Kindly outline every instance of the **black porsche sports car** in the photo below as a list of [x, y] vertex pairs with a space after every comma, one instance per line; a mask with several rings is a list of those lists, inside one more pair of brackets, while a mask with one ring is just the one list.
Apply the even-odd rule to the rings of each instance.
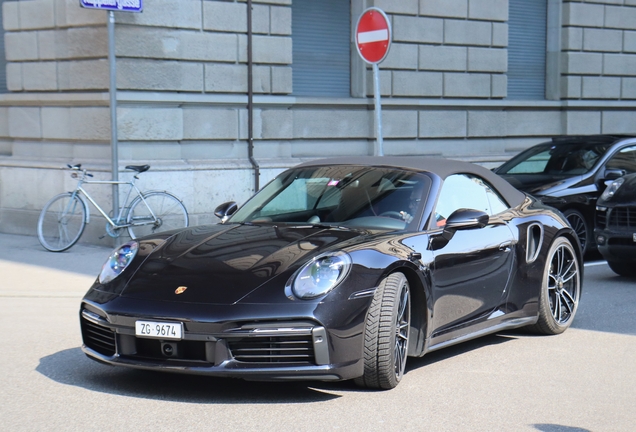
[[601, 254], [607, 261], [611, 269], [616, 273], [623, 276], [636, 276], [636, 174], [630, 174], [615, 180], [603, 193], [597, 203], [597, 212], [595, 232], [598, 249]]
[[622, 175], [636, 172], [636, 136], [594, 135], [592, 136], [571, 136], [555, 137], [550, 141], [536, 145], [522, 152], [498, 168], [494, 171], [520, 190], [530, 193], [545, 203], [562, 211], [577, 233], [584, 252], [595, 249], [595, 240], [593, 235], [596, 201], [609, 183]]
[[395, 387], [404, 375], [407, 356], [417, 356], [487, 334], [526, 326], [539, 333], [559, 334], [571, 325], [579, 302], [583, 272], [581, 252], [576, 234], [561, 214], [517, 190], [489, 170], [473, 164], [434, 158], [363, 157], [312, 161], [283, 172], [240, 208], [231, 202], [216, 208], [222, 223], [159, 233], [127, 243], [113, 251], [95, 282], [81, 302], [80, 315], [84, 353], [103, 363], [127, 367], [258, 380], [355, 380], [360, 386], [386, 389]]

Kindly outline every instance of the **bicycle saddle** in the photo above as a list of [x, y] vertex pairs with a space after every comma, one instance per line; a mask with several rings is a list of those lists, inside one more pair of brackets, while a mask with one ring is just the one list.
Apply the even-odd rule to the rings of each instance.
[[150, 169], [150, 166], [148, 165], [142, 165], [136, 166], [130, 165], [125, 167], [127, 169], [133, 170], [139, 173], [145, 172], [146, 171]]

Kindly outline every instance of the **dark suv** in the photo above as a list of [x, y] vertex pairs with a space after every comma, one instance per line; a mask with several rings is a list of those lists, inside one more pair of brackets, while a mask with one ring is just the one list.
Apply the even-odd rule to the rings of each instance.
[[498, 168], [494, 171], [510, 182], [513, 186], [534, 196], [546, 204], [561, 210], [577, 233], [584, 253], [594, 247], [593, 229], [596, 201], [610, 182], [628, 173], [636, 173], [636, 136], [626, 136], [594, 135], [596, 136], [572, 136], [558, 137], [525, 150]]
[[625, 276], [636, 276], [636, 174], [630, 174], [615, 180], [601, 196], [597, 203], [595, 237], [599, 251], [607, 261], [610, 267], [615, 273]]

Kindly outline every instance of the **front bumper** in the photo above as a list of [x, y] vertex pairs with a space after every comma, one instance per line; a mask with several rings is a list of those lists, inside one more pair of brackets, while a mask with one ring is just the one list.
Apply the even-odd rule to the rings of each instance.
[[600, 243], [597, 239], [597, 248], [605, 260], [615, 262], [636, 262], [636, 229], [632, 231], [614, 230], [607, 229], [603, 230], [596, 229], [595, 236], [596, 239], [604, 238]]
[[[319, 380], [326, 381], [352, 379], [363, 374], [362, 352], [363, 338], [362, 320], [348, 321], [346, 329], [328, 329], [317, 320], [306, 317], [291, 319], [263, 319], [234, 322], [201, 322], [168, 318], [164, 315], [160, 318], [105, 312], [99, 305], [84, 301], [80, 311], [80, 318], [83, 341], [82, 349], [89, 358], [111, 365], [142, 369], [226, 377], [233, 377], [251, 380]], [[135, 322], [139, 319], [146, 320], [183, 322], [184, 328], [182, 340], [143, 338], [135, 335]]]

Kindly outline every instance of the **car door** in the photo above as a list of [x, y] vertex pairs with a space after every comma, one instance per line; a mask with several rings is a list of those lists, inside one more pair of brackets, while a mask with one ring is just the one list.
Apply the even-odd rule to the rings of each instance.
[[465, 208], [483, 211], [491, 217], [486, 227], [457, 230], [446, 244], [433, 251], [434, 259], [431, 271], [431, 277], [433, 288], [433, 336], [447, 332], [459, 326], [488, 316], [503, 302], [514, 263], [514, 250], [516, 243], [506, 219], [508, 206], [495, 190], [482, 179], [473, 175], [459, 174], [448, 177], [444, 182], [436, 207], [437, 225], [443, 229], [445, 218], [458, 209]]

